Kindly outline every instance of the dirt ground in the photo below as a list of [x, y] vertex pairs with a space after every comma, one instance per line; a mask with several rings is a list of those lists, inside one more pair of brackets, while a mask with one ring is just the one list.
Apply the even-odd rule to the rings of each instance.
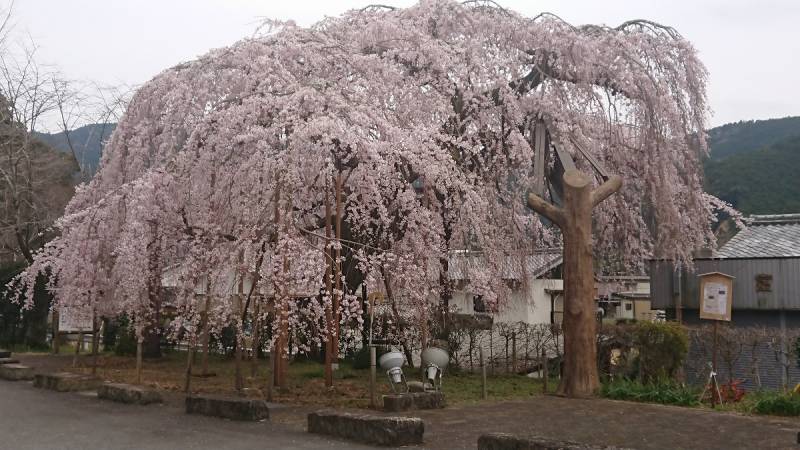
[[[747, 416], [735, 413], [598, 399], [579, 400], [562, 398], [551, 395], [534, 395], [522, 400], [460, 403], [441, 410], [419, 411], [406, 415], [424, 418], [425, 424], [425, 448], [440, 449], [475, 448], [479, 435], [491, 432], [503, 432], [521, 435], [533, 435], [592, 444], [641, 449], [669, 449], [800, 448], [796, 438], [800, 430], [800, 419], [759, 416]], [[302, 403], [292, 398], [277, 399], [279, 403], [272, 406], [271, 420], [299, 431], [304, 431], [307, 413], [325, 406], [325, 402], [311, 392]], [[71, 356], [14, 355], [40, 371], [55, 371], [71, 365]], [[184, 398], [179, 391], [173, 389], [166, 392], [167, 402], [178, 408]], [[347, 408], [347, 410], [365, 412], [359, 409]]]

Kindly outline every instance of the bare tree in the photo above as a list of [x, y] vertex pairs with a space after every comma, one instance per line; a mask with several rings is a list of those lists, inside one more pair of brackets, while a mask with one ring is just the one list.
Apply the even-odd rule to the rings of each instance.
[[34, 251], [48, 239], [47, 230], [63, 210], [73, 191], [72, 174], [77, 168], [73, 157], [56, 152], [33, 136], [43, 117], [56, 109], [60, 86], [53, 82], [55, 74], [35, 63], [34, 49], [25, 51], [20, 59], [7, 52], [0, 53], [0, 200], [4, 208], [0, 212], [0, 230], [5, 246], [28, 262], [32, 262]]
[[750, 358], [750, 377], [759, 390], [762, 386], [760, 374], [760, 360], [762, 347], [767, 344], [768, 338], [767, 330], [762, 326], [755, 326], [742, 329], [744, 346], [749, 350]]

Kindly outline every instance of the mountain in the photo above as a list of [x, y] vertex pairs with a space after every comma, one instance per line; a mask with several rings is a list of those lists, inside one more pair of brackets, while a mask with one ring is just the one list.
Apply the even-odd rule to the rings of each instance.
[[791, 137], [800, 136], [800, 117], [785, 117], [785, 118], [750, 121], [743, 121], [727, 124], [708, 130], [708, 141], [711, 152], [711, 158], [715, 160], [725, 159], [730, 156], [755, 151], [772, 145]]
[[103, 143], [107, 140], [116, 127], [116, 123], [100, 123], [87, 125], [70, 131], [67, 140], [67, 134], [63, 132], [50, 134], [44, 133], [36, 133], [36, 136], [41, 140], [57, 150], [67, 153], [71, 153], [70, 142], [75, 152], [75, 155], [82, 169], [86, 171], [92, 176], [97, 169], [101, 156]]
[[706, 191], [730, 203], [745, 214], [775, 214], [800, 212], [800, 178], [796, 175], [800, 169], [800, 116], [777, 119], [732, 123], [708, 130], [711, 158], [705, 162]]

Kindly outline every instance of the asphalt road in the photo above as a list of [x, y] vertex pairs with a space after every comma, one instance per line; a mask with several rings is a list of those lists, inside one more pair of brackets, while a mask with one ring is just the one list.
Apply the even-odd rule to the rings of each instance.
[[350, 442], [327, 439], [281, 423], [262, 422], [258, 423], [236, 422], [223, 419], [185, 414], [178, 405], [127, 405], [101, 400], [89, 395], [74, 393], [61, 393], [33, 388], [31, 383], [0, 380], [0, 449], [16, 450], [41, 449], [63, 450], [104, 449], [112, 450], [133, 449], [293, 449], [360, 449], [371, 448]]

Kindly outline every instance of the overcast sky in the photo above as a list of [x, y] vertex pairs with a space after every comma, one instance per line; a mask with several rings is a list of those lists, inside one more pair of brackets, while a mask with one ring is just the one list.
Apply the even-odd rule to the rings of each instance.
[[[29, 35], [39, 47], [38, 61], [54, 65], [71, 79], [90, 80], [103, 84], [141, 84], [166, 68], [251, 35], [261, 18], [293, 19], [300, 25], [309, 25], [326, 16], [338, 15], [347, 10], [375, 3], [406, 6], [416, 2], [407, 0], [38, 0], [16, 0], [14, 4], [15, 36]], [[628, 19], [645, 18], [673, 26], [696, 46], [710, 73], [709, 97], [713, 112], [711, 126], [734, 121], [800, 115], [800, 30], [800, 0], [497, 0], [500, 5], [529, 16], [545, 11], [553, 12], [573, 24], [594, 23], [616, 25]]]

